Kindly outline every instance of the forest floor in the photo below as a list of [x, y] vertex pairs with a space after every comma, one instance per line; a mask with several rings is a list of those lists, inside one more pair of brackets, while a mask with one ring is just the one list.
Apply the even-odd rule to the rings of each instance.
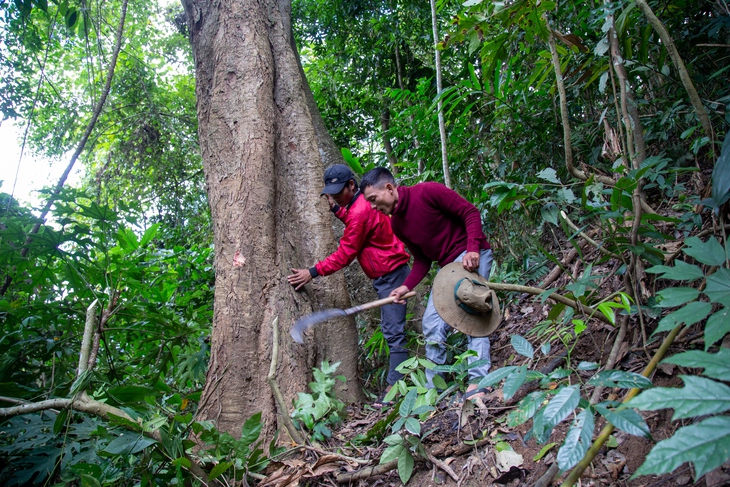
[[[556, 475], [556, 455], [570, 425], [570, 420], [557, 425], [545, 445], [525, 437], [532, 424], [531, 420], [514, 428], [507, 426], [507, 415], [523, 397], [539, 387], [535, 381], [525, 383], [509, 401], [504, 401], [501, 389], [497, 388], [483, 401], [463, 405], [454, 397], [443, 400], [421, 425], [421, 432], [432, 431], [422, 442], [432, 460], [416, 457], [413, 473], [407, 484], [418, 487], [523, 486], [560, 485], [569, 472]], [[366, 403], [348, 406], [346, 421], [333, 429], [332, 437], [294, 462], [285, 462], [261, 484], [273, 487], [315, 485], [402, 486], [397, 467], [382, 473], [372, 472], [387, 445], [377, 440], [367, 447], [353, 440], [366, 434], [380, 422], [397, 418], [392, 408], [376, 409]], [[730, 484], [730, 462], [697, 480], [689, 464], [683, 465], [670, 474], [630, 478], [643, 462], [656, 441], [668, 438], [685, 422], [671, 420], [673, 410], [640, 412], [651, 430], [652, 440], [615, 430], [609, 447], [604, 446], [580, 479], [579, 486], [644, 487], [673, 486], [717, 487]], [[550, 309], [550, 304], [543, 304], [535, 295], [512, 295], [509, 302], [502, 302], [503, 318], [500, 328], [490, 336], [492, 345], [492, 370], [507, 365], [522, 365], [527, 359], [514, 353], [509, 337], [516, 334], [527, 338], [537, 350], [549, 335], [535, 336]], [[565, 344], [553, 339], [549, 355], [538, 357], [531, 368], [545, 372], [558, 367], [565, 367], [568, 357], [573, 370], [569, 381], [585, 383], [596, 371], [575, 371], [576, 365], [583, 361], [605, 364], [616, 339], [616, 331], [612, 326], [594, 319], [588, 321], [588, 327], [574, 342]], [[620, 349], [615, 368], [640, 374], [650, 361], [664, 334], [652, 340], [637, 326], [629, 331]], [[682, 367], [661, 363], [651, 378], [655, 385], [668, 387], [681, 386]], [[694, 348], [703, 331], [691, 328], [673, 344], [667, 355]], [[370, 300], [367, 280], [350, 290], [355, 303]], [[604, 296], [621, 288], [620, 277], [604, 279], [599, 292]], [[621, 400], [628, 390], [605, 388], [601, 399]], [[568, 284], [569, 276], [564, 276], [550, 286], [559, 288]], [[344, 482], [347, 475], [367, 472], [366, 477]], [[605, 423], [602, 417], [597, 417], [594, 439]], [[615, 269], [594, 269], [594, 272], [609, 276]], [[506, 443], [515, 454], [502, 454]], [[584, 396], [593, 392], [592, 387], [583, 387]], [[414, 322], [423, 310], [416, 306]], [[425, 295], [428, 289], [422, 289], [418, 296]], [[381, 436], [386, 436], [392, 432], [388, 428]], [[554, 463], [553, 473], [545, 475]], [[348, 282], [359, 281], [348, 276]]]

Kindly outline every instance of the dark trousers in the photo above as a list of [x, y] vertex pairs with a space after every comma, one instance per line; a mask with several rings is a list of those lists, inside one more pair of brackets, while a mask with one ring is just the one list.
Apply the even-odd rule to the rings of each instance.
[[[391, 385], [398, 381], [403, 375], [395, 370], [397, 366], [408, 358], [408, 354], [404, 329], [406, 316], [406, 305], [390, 304], [381, 307], [381, 330], [389, 346], [390, 356], [389, 371], [386, 382]], [[393, 290], [401, 286], [411, 271], [408, 265], [404, 265], [373, 281], [373, 286], [379, 298], [387, 298]]]

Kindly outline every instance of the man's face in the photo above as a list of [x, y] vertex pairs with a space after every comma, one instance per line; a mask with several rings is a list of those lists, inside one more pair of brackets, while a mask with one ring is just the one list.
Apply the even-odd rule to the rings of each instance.
[[363, 195], [370, 204], [373, 209], [379, 211], [387, 216], [392, 214], [395, 208], [397, 202], [396, 189], [391, 183], [385, 183], [384, 185], [376, 186], [369, 186], [363, 191]]
[[345, 206], [349, 205], [356, 191], [355, 191], [354, 187], [355, 187], [354, 183], [351, 179], [343, 188], [339, 193], [330, 195], [335, 201], [339, 206]]

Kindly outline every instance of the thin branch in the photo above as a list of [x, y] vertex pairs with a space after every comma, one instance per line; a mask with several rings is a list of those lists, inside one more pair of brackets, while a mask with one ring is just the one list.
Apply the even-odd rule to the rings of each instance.
[[85, 325], [82, 341], [77, 372], [77, 377], [78, 377], [89, 368], [89, 359], [91, 346], [91, 342], [94, 329], [96, 313], [96, 309], [99, 303], [98, 299], [94, 299], [87, 309]]
[[[582, 313], [590, 318], [592, 317], [600, 320], [608, 324], [614, 325], [610, 320], [597, 310], [585, 304], [579, 303], [556, 292], [552, 292], [547, 298], [567, 305]], [[535, 295], [540, 295], [547, 291], [546, 289], [535, 287], [493, 282], [489, 282], [489, 286], [492, 290], [514, 292], [527, 293]]]
[[435, 55], [435, 63], [437, 87], [438, 105], [438, 118], [441, 147], [442, 162], [444, 177], [444, 183], [448, 188], [452, 187], [448, 163], [447, 150], [446, 132], [443, 112], [442, 89], [442, 80], [440, 50], [437, 48], [438, 38], [437, 13], [435, 0], [430, 0], [432, 22], [433, 40]]
[[[608, 439], [615, 428], [614, 424], [608, 423], [603, 429], [586, 454], [580, 462], [573, 469], [560, 487], [572, 487], [578, 480], [581, 476], [583, 472], [590, 464]], [[648, 363], [641, 375], [648, 378], [651, 375], [661, 359], [662, 359], [682, 327], [681, 325], [674, 328], [667, 336], [649, 364]], [[635, 388], [630, 390], [621, 403], [625, 403], [637, 395], [642, 390]]]
[[278, 316], [274, 318], [272, 325], [273, 336], [271, 364], [267, 379], [273, 394], [279, 410], [279, 416], [291, 438], [297, 445], [303, 445], [306, 441], [295, 427], [288, 413], [288, 409], [282, 393], [281, 392], [276, 379], [276, 371], [278, 362], [279, 340]]
[[[710, 142], [714, 141], [714, 134], [711, 123], [700, 97], [692, 81], [671, 37], [665, 27], [652, 10], [645, 0], [636, 0], [637, 5], [659, 36], [678, 72], [681, 81], [684, 87], [687, 92], [696, 114], [706, 134], [710, 138]], [[710, 146], [715, 157], [716, 157], [714, 144], [711, 143]]]
[[[121, 46], [128, 1], [129, 0], [123, 0], [119, 24], [117, 28], [115, 45], [114, 49], [107, 73], [106, 82], [102, 95], [93, 111], [92, 116], [82, 137], [67, 167], [51, 193], [40, 215], [39, 220], [32, 229], [29, 235], [33, 235], [37, 234], [43, 221], [49, 212], [71, 171], [76, 161], [85, 147], [89, 137], [99, 117], [110, 90], [118, 56]], [[4, 296], [13, 278], [8, 274], [0, 291], [0, 296]], [[28, 245], [33, 238], [29, 236], [26, 241], [25, 245], [21, 251], [21, 256], [25, 257], [29, 250]]]

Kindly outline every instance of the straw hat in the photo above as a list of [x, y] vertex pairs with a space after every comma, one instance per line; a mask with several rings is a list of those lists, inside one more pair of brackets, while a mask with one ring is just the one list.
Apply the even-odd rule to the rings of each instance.
[[454, 262], [445, 266], [439, 271], [434, 280], [432, 294], [436, 311], [445, 322], [459, 331], [473, 337], [483, 337], [489, 335], [498, 327], [501, 320], [501, 313], [499, 303], [495, 292], [488, 287], [488, 281], [477, 273], [467, 271], [461, 262]]

